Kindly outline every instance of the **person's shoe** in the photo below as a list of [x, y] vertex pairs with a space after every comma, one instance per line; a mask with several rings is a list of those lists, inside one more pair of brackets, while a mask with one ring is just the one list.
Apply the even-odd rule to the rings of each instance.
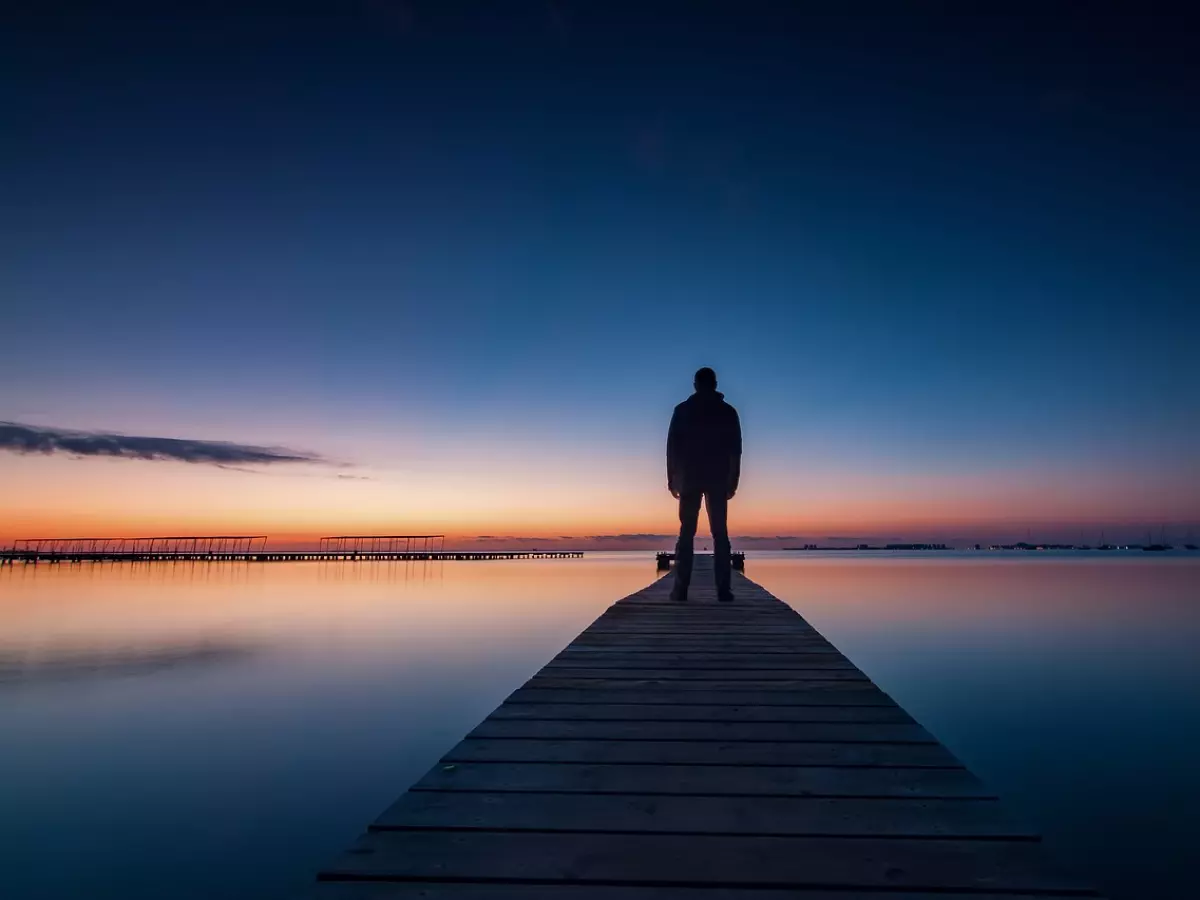
[[670, 591], [669, 600], [677, 602], [682, 602], [687, 600], [687, 591], [676, 586]]
[[718, 600], [721, 602], [732, 602], [734, 599], [734, 594], [729, 590], [728, 590], [718, 592]]

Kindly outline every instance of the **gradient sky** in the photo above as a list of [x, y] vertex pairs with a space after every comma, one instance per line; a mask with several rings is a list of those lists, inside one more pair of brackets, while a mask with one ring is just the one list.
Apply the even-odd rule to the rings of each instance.
[[35, 426], [290, 447], [329, 461], [234, 471], [196, 463], [0, 453], [0, 540], [43, 534], [235, 530], [297, 535], [386, 530], [547, 537], [669, 533], [675, 520], [662, 460], [667, 420], [699, 365], [712, 365], [743, 419], [746, 459], [731, 528], [740, 535], [943, 538], [1068, 537], [1200, 530], [1200, 70], [1184, 22], [1037, 3], [1033, 17], [915, 14], [816, 16], [775, 3], [379, 2], [179, 4], [49, 4], [0, 22], [0, 331], [0, 420]]

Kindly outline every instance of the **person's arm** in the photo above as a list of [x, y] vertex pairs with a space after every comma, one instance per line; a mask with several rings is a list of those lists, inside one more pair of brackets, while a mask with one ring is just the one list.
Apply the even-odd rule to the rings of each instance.
[[740, 420], [736, 410], [731, 407], [730, 463], [729, 472], [729, 485], [728, 498], [732, 499], [738, 488], [740, 479], [740, 467], [742, 448], [742, 440], [740, 424]]
[[679, 486], [677, 477], [679, 472], [678, 458], [679, 428], [679, 412], [677, 408], [673, 413], [668, 433], [667, 446], [667, 475], [668, 489], [674, 497], [679, 497]]

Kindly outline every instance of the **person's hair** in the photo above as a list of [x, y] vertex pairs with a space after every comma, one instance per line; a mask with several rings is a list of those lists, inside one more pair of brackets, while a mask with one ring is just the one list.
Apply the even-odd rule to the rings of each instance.
[[695, 373], [694, 380], [694, 384], [697, 389], [704, 389], [715, 390], [717, 386], [717, 379], [715, 371], [709, 367], [702, 367]]

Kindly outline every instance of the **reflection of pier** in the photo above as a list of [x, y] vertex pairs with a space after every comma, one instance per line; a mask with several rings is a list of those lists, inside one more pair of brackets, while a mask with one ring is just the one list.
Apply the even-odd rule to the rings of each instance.
[[445, 550], [445, 535], [380, 535], [336, 536], [321, 538], [318, 550], [287, 550], [267, 549], [268, 537], [261, 535], [220, 535], [212, 536], [101, 537], [21, 539], [10, 549], [0, 550], [0, 563], [40, 563], [194, 561], [369, 561], [373, 560], [410, 561], [459, 561], [570, 558], [583, 557], [583, 551], [469, 550]]

